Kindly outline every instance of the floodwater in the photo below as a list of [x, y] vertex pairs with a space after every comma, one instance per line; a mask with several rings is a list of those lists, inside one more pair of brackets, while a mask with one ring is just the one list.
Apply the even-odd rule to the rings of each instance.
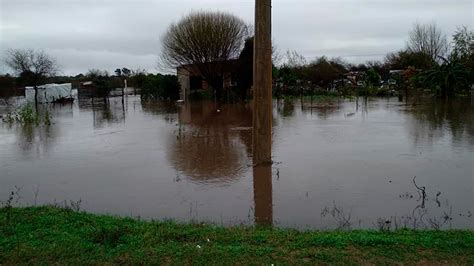
[[[474, 151], [474, 101], [470, 99], [451, 101], [421, 100], [400, 101], [396, 98], [357, 99], [324, 103], [295, 100], [274, 101], [273, 114], [273, 165], [252, 166], [252, 110], [250, 104], [235, 104], [217, 105], [211, 102], [197, 102], [181, 105], [163, 102], [142, 102], [139, 97], [111, 98], [110, 103], [82, 101], [69, 105], [48, 107], [54, 122], [49, 126], [30, 127], [0, 123], [0, 200], [6, 200], [11, 191], [19, 190], [18, 205], [27, 205], [81, 201], [81, 209], [91, 212], [156, 219], [172, 218], [181, 221], [201, 221], [226, 225], [249, 224], [270, 224], [301, 229], [368, 228], [461, 228], [474, 229], [474, 179], [473, 175]], [[10, 107], [0, 101], [0, 112], [6, 112]]]

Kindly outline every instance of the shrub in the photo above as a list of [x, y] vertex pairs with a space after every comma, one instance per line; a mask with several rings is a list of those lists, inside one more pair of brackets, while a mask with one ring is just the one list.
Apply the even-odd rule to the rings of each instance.
[[179, 99], [180, 86], [176, 75], [164, 75], [158, 74], [156, 75], [150, 74], [146, 76], [146, 77], [143, 83], [143, 87], [141, 89], [141, 94], [142, 98], [147, 99]]
[[3, 121], [8, 124], [12, 124], [17, 123], [25, 125], [39, 125], [42, 121], [46, 125], [51, 125], [51, 121], [52, 117], [50, 113], [46, 110], [43, 115], [43, 119], [41, 119], [40, 113], [35, 110], [30, 104], [27, 104], [14, 111], [7, 114], [3, 117]]

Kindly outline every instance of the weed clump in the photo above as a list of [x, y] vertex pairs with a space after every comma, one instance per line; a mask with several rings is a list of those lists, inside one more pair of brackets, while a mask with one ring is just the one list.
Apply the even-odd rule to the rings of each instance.
[[47, 125], [51, 125], [52, 121], [52, 117], [48, 110], [45, 111], [42, 116], [31, 104], [27, 104], [7, 114], [1, 119], [6, 123], [11, 125], [16, 123], [23, 125], [34, 125], [38, 126], [41, 124]]

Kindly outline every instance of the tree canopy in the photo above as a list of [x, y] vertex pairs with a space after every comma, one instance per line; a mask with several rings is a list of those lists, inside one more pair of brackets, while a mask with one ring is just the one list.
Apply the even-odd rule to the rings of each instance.
[[11, 49], [7, 51], [7, 55], [5, 61], [6, 65], [8, 66], [19, 76], [23, 83], [30, 85], [36, 86], [48, 77], [56, 74], [58, 70], [58, 65], [54, 59], [42, 51], [30, 49]]
[[446, 37], [437, 26], [436, 24], [420, 24], [416, 23], [409, 35], [408, 47], [408, 51], [415, 53], [422, 53], [427, 55], [434, 61], [438, 61], [440, 57], [443, 57], [447, 54], [449, 45]]
[[163, 62], [166, 66], [171, 68], [182, 67], [189, 65], [193, 65], [198, 68], [202, 75], [210, 85], [216, 89], [220, 86], [216, 79], [222, 76], [224, 70], [227, 66], [228, 60], [238, 58], [248, 36], [248, 28], [243, 20], [231, 14], [223, 12], [194, 12], [182, 18], [179, 22], [171, 25], [162, 40], [162, 57]]

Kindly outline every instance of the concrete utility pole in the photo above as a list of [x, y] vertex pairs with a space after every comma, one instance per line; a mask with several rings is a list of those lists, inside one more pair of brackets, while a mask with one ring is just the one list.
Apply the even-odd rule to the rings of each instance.
[[253, 105], [253, 161], [255, 165], [267, 163], [272, 163], [271, 155], [272, 115], [272, 67], [271, 14], [271, 0], [256, 0], [255, 11], [255, 27], [254, 54]]

